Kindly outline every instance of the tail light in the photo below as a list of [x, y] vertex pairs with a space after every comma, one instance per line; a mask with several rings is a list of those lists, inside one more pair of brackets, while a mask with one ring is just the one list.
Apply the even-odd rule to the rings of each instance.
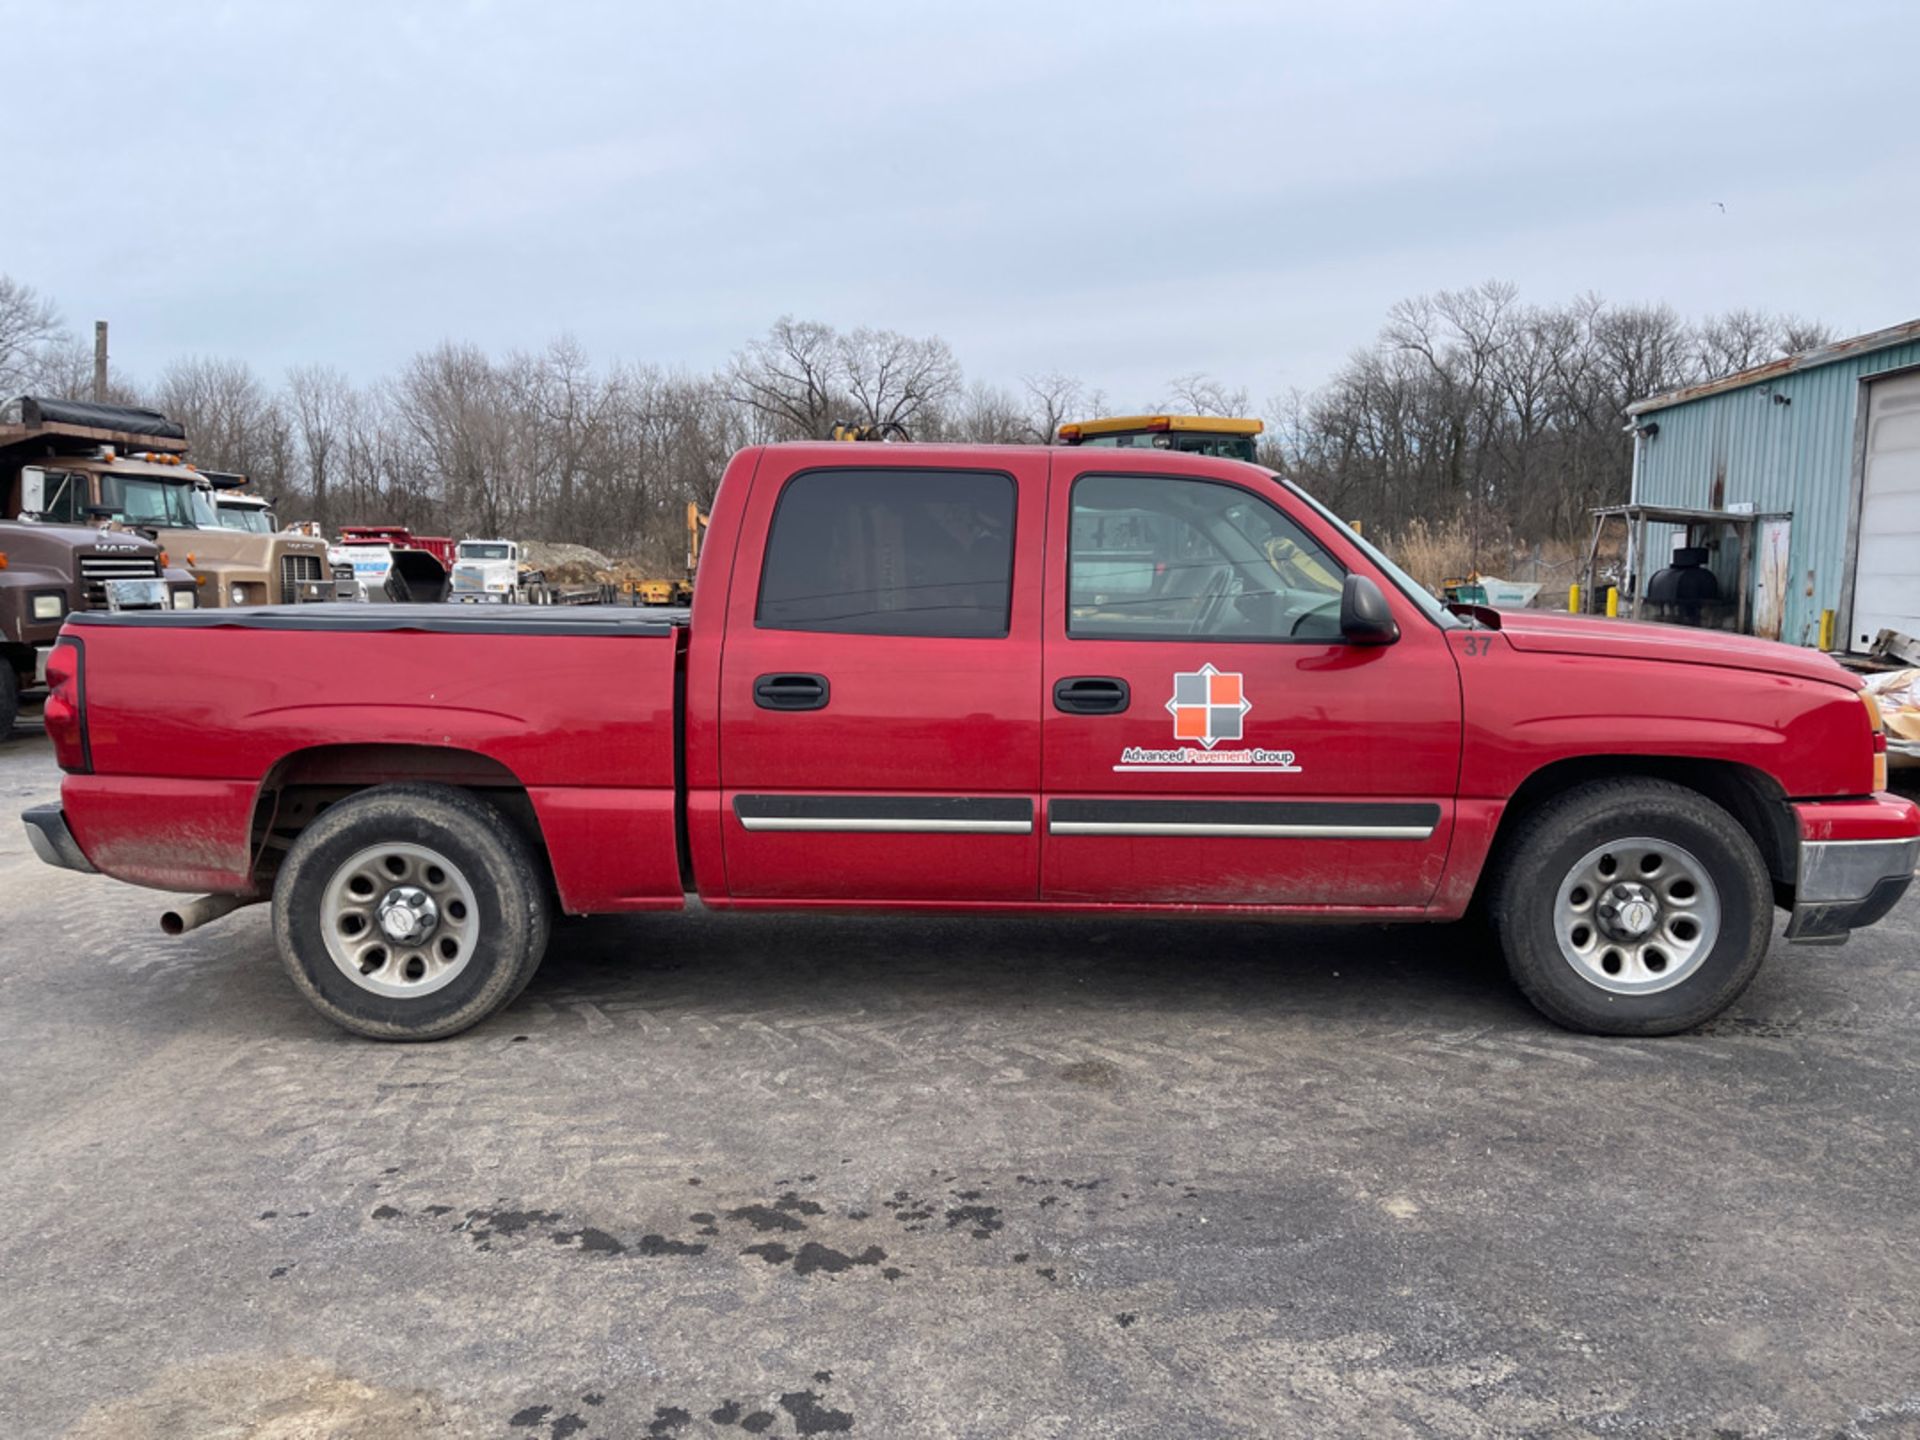
[[1872, 788], [1875, 793], [1888, 789], [1888, 771], [1887, 742], [1883, 716], [1875, 696], [1869, 692], [1862, 690], [1859, 696], [1868, 711], [1872, 744]]
[[91, 774], [92, 766], [87, 727], [83, 645], [77, 638], [62, 636], [47, 659], [46, 674], [49, 691], [43, 711], [43, 726], [53, 746], [57, 763], [68, 773]]

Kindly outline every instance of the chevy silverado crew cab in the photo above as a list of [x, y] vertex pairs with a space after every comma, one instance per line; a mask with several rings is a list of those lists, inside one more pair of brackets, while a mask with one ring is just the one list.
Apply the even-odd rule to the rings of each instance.
[[26, 813], [34, 848], [52, 863], [201, 897], [163, 917], [171, 931], [270, 896], [277, 947], [294, 983], [325, 1016], [369, 1037], [430, 1038], [459, 1032], [515, 998], [543, 957], [552, 915], [709, 907], [1447, 921], [1482, 898], [1517, 983], [1551, 1020], [1594, 1032], [1643, 1035], [1679, 1031], [1715, 1015], [1741, 992], [1768, 951], [1777, 906], [1790, 939], [1833, 943], [1886, 914], [1910, 884], [1920, 846], [1920, 808], [1884, 791], [1884, 735], [1859, 683], [1822, 655], [1724, 634], [1547, 614], [1448, 611], [1309, 496], [1266, 469], [1226, 458], [1095, 448], [800, 444], [751, 448], [733, 458], [720, 485], [690, 612], [350, 606], [71, 616], [50, 661], [46, 727], [65, 773], [61, 803]]

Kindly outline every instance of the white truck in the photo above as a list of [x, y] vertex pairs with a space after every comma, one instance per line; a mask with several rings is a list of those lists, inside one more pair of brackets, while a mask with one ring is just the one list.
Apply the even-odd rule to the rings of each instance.
[[460, 603], [539, 603], [544, 597], [544, 575], [523, 564], [520, 547], [513, 541], [490, 539], [469, 539], [459, 543], [452, 574], [450, 599]]

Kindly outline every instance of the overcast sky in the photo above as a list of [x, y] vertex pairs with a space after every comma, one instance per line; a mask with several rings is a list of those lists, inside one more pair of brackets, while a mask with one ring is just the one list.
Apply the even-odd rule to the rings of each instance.
[[290, 364], [325, 360], [366, 381], [443, 339], [471, 340], [497, 352], [572, 332], [598, 356], [711, 367], [781, 314], [945, 336], [973, 380], [1064, 369], [1126, 404], [1152, 399], [1168, 376], [1203, 370], [1261, 397], [1322, 382], [1399, 297], [1505, 277], [1542, 302], [1593, 289], [1615, 300], [1666, 300], [1687, 314], [1744, 306], [1799, 312], [1853, 333], [1920, 316], [1920, 137], [1910, 97], [1920, 4], [1745, 0], [1737, 4], [1087, 4], [731, 4], [185, 4], [0, 3], [0, 33], [13, 60], [0, 269], [53, 296], [74, 326], [110, 319], [115, 365], [145, 380], [182, 353], [242, 357], [273, 380]]

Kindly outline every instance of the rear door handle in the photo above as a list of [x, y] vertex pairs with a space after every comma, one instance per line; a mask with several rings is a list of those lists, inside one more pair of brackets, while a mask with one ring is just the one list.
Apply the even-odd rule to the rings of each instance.
[[1113, 714], [1124, 712], [1130, 704], [1130, 688], [1126, 680], [1112, 677], [1082, 676], [1064, 678], [1056, 682], [1053, 693], [1055, 708], [1065, 713], [1079, 715]]
[[756, 705], [761, 708], [782, 711], [818, 710], [827, 707], [830, 695], [830, 686], [826, 677], [817, 674], [778, 673], [759, 676], [755, 681], [753, 691]]

